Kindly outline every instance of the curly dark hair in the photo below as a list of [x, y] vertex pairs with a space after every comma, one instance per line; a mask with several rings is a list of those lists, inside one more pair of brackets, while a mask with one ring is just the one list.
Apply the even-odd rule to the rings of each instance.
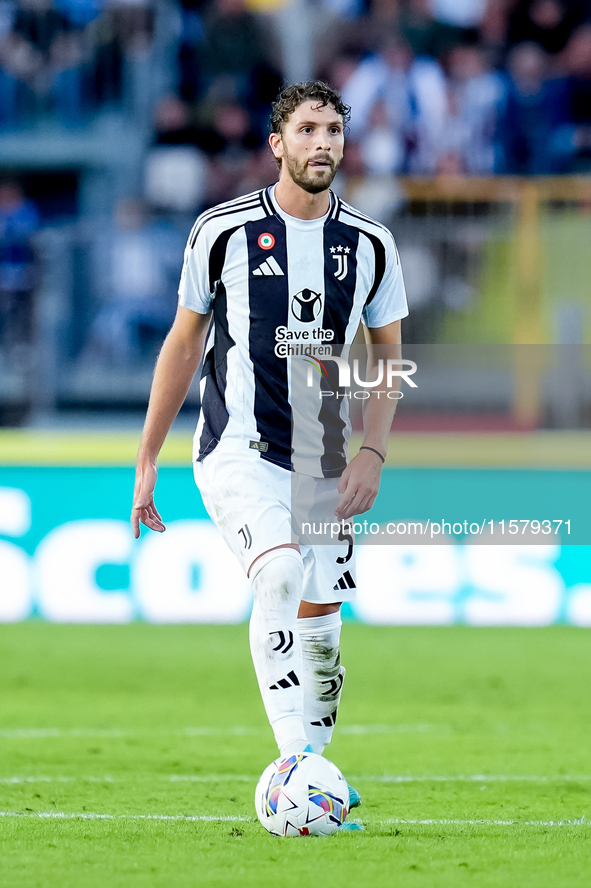
[[270, 119], [270, 132], [275, 133], [281, 133], [284, 124], [290, 116], [303, 102], [317, 100], [320, 106], [332, 105], [337, 113], [342, 116], [345, 127], [350, 119], [351, 108], [343, 102], [340, 94], [323, 81], [311, 81], [299, 82], [286, 87], [282, 90], [272, 104], [272, 111]]

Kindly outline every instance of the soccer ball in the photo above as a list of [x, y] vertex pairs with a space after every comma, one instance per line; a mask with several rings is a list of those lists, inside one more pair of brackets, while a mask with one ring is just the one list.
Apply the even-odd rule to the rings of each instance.
[[344, 822], [349, 810], [349, 795], [347, 782], [336, 766], [323, 756], [311, 753], [303, 753], [274, 761], [265, 770], [261, 776], [255, 792], [255, 805], [257, 814], [262, 824], [272, 835], [289, 837], [310, 836], [327, 836], [333, 834]]

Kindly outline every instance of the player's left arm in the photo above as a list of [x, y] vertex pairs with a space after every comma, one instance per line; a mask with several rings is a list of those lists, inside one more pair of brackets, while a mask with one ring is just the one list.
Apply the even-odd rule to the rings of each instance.
[[[387, 452], [389, 435], [397, 404], [396, 400], [385, 397], [377, 397], [377, 392], [372, 392], [372, 396], [364, 402], [363, 424], [364, 428], [363, 446], [372, 449], [362, 449], [351, 461], [341, 477], [338, 490], [341, 496], [335, 514], [339, 520], [345, 520], [368, 511], [373, 505], [378, 493], [383, 462], [379, 454], [385, 459]], [[368, 350], [367, 378], [371, 379], [377, 376], [377, 360], [386, 354], [393, 358], [400, 358], [401, 328], [401, 321], [398, 320], [382, 327], [364, 329]], [[371, 346], [379, 346], [374, 351]]]

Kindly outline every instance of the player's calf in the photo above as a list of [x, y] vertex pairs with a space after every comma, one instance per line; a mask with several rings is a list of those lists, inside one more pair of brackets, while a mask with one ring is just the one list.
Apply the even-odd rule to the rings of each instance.
[[303, 721], [304, 697], [302, 682], [302, 650], [297, 628], [297, 615], [302, 593], [304, 569], [300, 553], [291, 547], [280, 547], [267, 552], [255, 561], [251, 574], [254, 600], [250, 626], [250, 640], [253, 662], [266, 711], [282, 756], [288, 756], [302, 751], [308, 742]]
[[336, 721], [345, 673], [345, 669], [340, 662], [340, 634], [342, 622], [339, 612], [319, 616], [298, 619], [297, 626], [302, 648], [304, 700], [304, 718], [306, 734], [314, 752], [321, 754], [330, 742]]

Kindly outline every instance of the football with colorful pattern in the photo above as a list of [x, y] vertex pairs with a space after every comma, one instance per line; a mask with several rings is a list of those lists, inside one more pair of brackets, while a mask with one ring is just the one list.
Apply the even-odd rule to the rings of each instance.
[[258, 817], [264, 827], [273, 835], [285, 837], [316, 836], [328, 836], [338, 830], [347, 817], [349, 805], [349, 794], [346, 780], [334, 764], [322, 756], [311, 753], [303, 753], [276, 760], [267, 767], [261, 776], [255, 792], [255, 805]]

